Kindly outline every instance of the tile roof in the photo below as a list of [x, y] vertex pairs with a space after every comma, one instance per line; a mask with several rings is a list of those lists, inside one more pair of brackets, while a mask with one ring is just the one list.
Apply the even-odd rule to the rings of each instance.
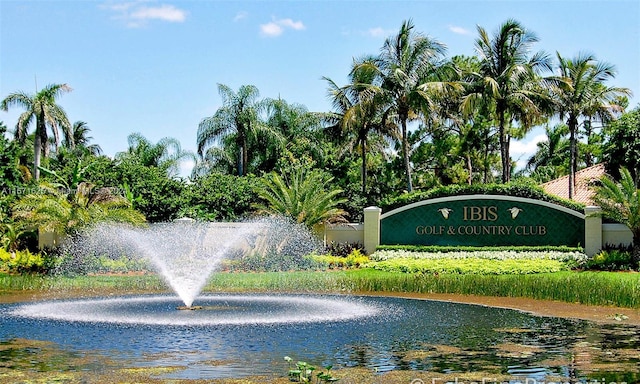
[[[593, 205], [592, 197], [594, 193], [589, 187], [594, 180], [598, 180], [601, 176], [605, 174], [605, 165], [601, 163], [576, 172], [575, 179], [575, 185], [573, 197], [573, 201], [589, 205]], [[547, 193], [558, 196], [562, 198], [568, 199], [568, 193], [569, 175], [567, 175], [540, 185]]]

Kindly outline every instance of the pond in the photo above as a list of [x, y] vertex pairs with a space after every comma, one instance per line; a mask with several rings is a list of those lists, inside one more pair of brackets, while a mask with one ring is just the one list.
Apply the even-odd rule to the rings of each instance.
[[0, 373], [18, 369], [85, 370], [109, 369], [95, 362], [73, 363], [59, 355], [54, 359], [42, 352], [42, 342], [48, 342], [69, 356], [99, 355], [120, 366], [139, 367], [180, 367], [159, 376], [164, 379], [211, 379], [260, 375], [285, 376], [287, 371], [286, 355], [319, 366], [331, 365], [335, 368], [362, 367], [381, 373], [394, 370], [426, 371], [447, 374], [471, 372], [511, 376], [511, 382], [547, 382], [561, 379], [573, 382], [640, 382], [640, 327], [621, 324], [603, 325], [586, 321], [536, 316], [513, 310], [447, 302], [387, 297], [320, 295], [215, 294], [199, 296], [195, 302], [202, 310], [177, 311], [182, 301], [171, 295], [135, 296], [85, 300], [66, 300], [0, 305]]

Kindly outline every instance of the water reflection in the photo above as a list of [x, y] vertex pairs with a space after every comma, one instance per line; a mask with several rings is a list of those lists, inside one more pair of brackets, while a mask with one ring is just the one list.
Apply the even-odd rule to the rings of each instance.
[[[162, 326], [95, 322], [75, 322], [26, 318], [12, 315], [16, 305], [0, 306], [0, 340], [7, 345], [11, 339], [29, 339], [34, 346], [40, 341], [53, 342], [70, 354], [94, 352], [129, 365], [143, 367], [180, 366], [184, 369], [162, 376], [168, 378], [220, 378], [269, 373], [276, 375], [287, 371], [282, 358], [286, 355], [318, 365], [332, 365], [336, 368], [362, 367], [382, 373], [395, 370], [438, 372], [444, 374], [475, 372], [509, 376], [523, 381], [527, 378], [542, 381], [558, 377], [575, 380], [604, 379], [608, 382], [640, 382], [640, 327], [622, 325], [600, 325], [584, 321], [535, 316], [511, 310], [443, 302], [381, 297], [361, 297], [358, 302], [385, 310], [367, 316], [339, 321], [322, 321], [309, 323], [169, 325]], [[0, 371], [27, 359], [38, 360], [37, 346], [31, 350], [28, 343], [24, 348], [0, 348]], [[148, 313], [163, 310], [150, 303], [145, 303]]]

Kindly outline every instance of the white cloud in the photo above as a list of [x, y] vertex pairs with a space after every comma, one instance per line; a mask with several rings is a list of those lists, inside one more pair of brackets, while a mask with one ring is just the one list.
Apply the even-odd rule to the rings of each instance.
[[462, 27], [451, 25], [449, 25], [448, 28], [450, 31], [456, 34], [465, 35], [470, 35], [471, 33], [470, 31]]
[[260, 32], [262, 36], [271, 37], [275, 37], [279, 36], [287, 29], [300, 30], [304, 30], [305, 27], [302, 21], [294, 21], [289, 18], [284, 19], [275, 19], [268, 23], [260, 25]]
[[517, 141], [513, 139], [510, 145], [510, 154], [511, 158], [515, 160], [517, 165], [516, 166], [519, 170], [525, 167], [528, 160], [531, 157], [536, 153], [537, 149], [537, 143], [545, 141], [549, 138], [544, 134], [539, 134], [526, 141], [522, 140]]
[[244, 19], [248, 17], [248, 12], [242, 11], [241, 11], [237, 13], [233, 19], [234, 22], [237, 22]]
[[372, 28], [367, 31], [366, 34], [367, 35], [373, 37], [386, 37], [390, 34], [386, 30], [380, 27], [375, 27], [377, 28]]
[[188, 13], [186, 11], [169, 4], [163, 4], [155, 6], [151, 5], [146, 1], [135, 1], [131, 2], [125, 2], [119, 3], [109, 2], [102, 5], [100, 7], [114, 13], [114, 18], [123, 21], [128, 28], [136, 28], [145, 26], [151, 20], [156, 20], [175, 23], [180, 23], [185, 21]]

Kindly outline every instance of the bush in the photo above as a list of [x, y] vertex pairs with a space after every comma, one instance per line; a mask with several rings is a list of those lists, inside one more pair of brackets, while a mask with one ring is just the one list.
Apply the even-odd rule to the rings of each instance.
[[373, 261], [384, 261], [396, 259], [415, 259], [438, 260], [459, 260], [463, 262], [467, 259], [495, 260], [504, 261], [550, 260], [557, 261], [563, 263], [569, 268], [578, 268], [584, 266], [588, 258], [587, 255], [582, 252], [575, 251], [571, 252], [555, 251], [517, 251], [505, 249], [499, 250], [492, 250], [474, 251], [462, 250], [458, 251], [450, 250], [446, 252], [413, 251], [399, 250], [378, 250], [370, 256]]
[[623, 249], [612, 249], [608, 250], [604, 250], [597, 254], [586, 263], [586, 269], [592, 270], [609, 271], [617, 271], [634, 270], [638, 268], [638, 267], [634, 261], [631, 252]]
[[27, 250], [13, 252], [9, 252], [3, 249], [0, 249], [0, 270], [12, 273], [21, 273], [44, 272], [48, 269], [47, 266], [46, 259], [42, 254], [38, 253], [34, 254]]
[[350, 243], [346, 242], [339, 243], [331, 242], [326, 247], [325, 252], [329, 255], [340, 257], [346, 257], [356, 250], [362, 254], [366, 255], [363, 244], [359, 242]]
[[358, 268], [361, 266], [370, 262], [369, 258], [357, 249], [355, 249], [345, 257], [339, 256], [335, 256], [331, 254], [327, 255], [312, 255], [308, 257], [318, 264], [329, 268], [330, 269], [353, 268]]
[[480, 258], [469, 257], [461, 259], [443, 258], [436, 259], [420, 258], [394, 258], [383, 261], [373, 262], [365, 265], [365, 267], [388, 272], [431, 274], [435, 275], [444, 274], [477, 275], [515, 275], [556, 272], [570, 269], [566, 264], [558, 260], [542, 259], [486, 259]]

